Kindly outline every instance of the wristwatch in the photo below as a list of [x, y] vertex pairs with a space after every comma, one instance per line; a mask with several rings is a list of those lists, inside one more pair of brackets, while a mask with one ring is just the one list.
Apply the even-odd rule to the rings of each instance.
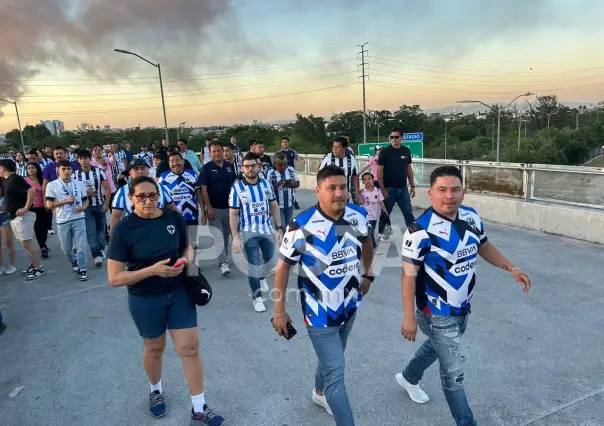
[[371, 284], [372, 283], [373, 283], [375, 279], [375, 275], [371, 275], [363, 274], [362, 277], [369, 280]]

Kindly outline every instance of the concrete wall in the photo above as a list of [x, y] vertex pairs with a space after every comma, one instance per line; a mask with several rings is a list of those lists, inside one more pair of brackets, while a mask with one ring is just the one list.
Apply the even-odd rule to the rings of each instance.
[[[523, 201], [501, 197], [482, 195], [466, 194], [464, 204], [476, 209], [484, 220], [522, 228], [540, 231], [597, 243], [604, 244], [604, 211], [600, 211], [560, 205], [541, 203], [528, 203]], [[416, 196], [412, 200], [413, 206], [417, 208], [426, 208], [431, 205], [427, 192], [427, 188], [416, 188]], [[316, 188], [316, 177], [300, 174], [301, 188], [312, 189]]]

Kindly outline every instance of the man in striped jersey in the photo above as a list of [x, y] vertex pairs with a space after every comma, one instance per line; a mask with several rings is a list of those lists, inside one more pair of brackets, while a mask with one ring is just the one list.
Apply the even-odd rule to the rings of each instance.
[[[244, 175], [243, 179], [234, 183], [229, 196], [230, 220], [230, 226], [233, 237], [233, 250], [238, 253], [242, 250], [242, 240], [246, 257], [249, 264], [248, 277], [253, 299], [253, 305], [256, 312], [264, 312], [266, 309], [264, 305], [261, 292], [270, 290], [265, 279], [274, 255], [275, 243], [275, 237], [270, 218], [272, 213], [277, 231], [277, 244], [280, 244], [283, 234], [280, 217], [279, 206], [276, 200], [272, 185], [266, 180], [258, 177], [259, 168], [257, 155], [250, 152], [243, 157], [242, 166]], [[260, 264], [260, 251], [262, 252], [264, 263], [264, 269]]]
[[24, 154], [20, 152], [17, 152], [15, 156], [15, 161], [18, 175], [23, 177], [27, 177], [27, 173], [26, 166], [27, 162], [25, 160]]
[[335, 165], [343, 169], [345, 174], [349, 193], [354, 193], [354, 199], [357, 204], [360, 203], [359, 184], [359, 180], [356, 161], [355, 157], [348, 150], [348, 141], [342, 137], [336, 137], [333, 142], [332, 153], [327, 154], [324, 158], [319, 167], [319, 171], [329, 164]]
[[[129, 184], [126, 184], [117, 191], [112, 204], [112, 209], [110, 229], [112, 231], [123, 215], [130, 214], [133, 210], [132, 204], [128, 196], [129, 190]], [[130, 178], [132, 180], [140, 176], [148, 176], [149, 168], [146, 162], [140, 159], [135, 159], [129, 166], [127, 170]], [[158, 207], [177, 210], [169, 193], [164, 187], [160, 185], [159, 190]]]
[[281, 223], [286, 228], [291, 222], [293, 217], [294, 207], [294, 202], [293, 191], [300, 186], [300, 182], [294, 168], [288, 165], [288, 160], [285, 152], [278, 152], [273, 159], [274, 168], [270, 169], [267, 173], [266, 179], [272, 184], [275, 192], [276, 198], [279, 204]]
[[96, 267], [102, 266], [105, 255], [105, 235], [106, 213], [109, 209], [110, 199], [111, 189], [106, 174], [101, 168], [91, 165], [91, 159], [92, 155], [90, 151], [86, 149], [82, 149], [78, 151], [78, 159], [81, 169], [74, 172], [75, 179], [81, 181], [85, 189], [89, 201], [88, 206], [84, 211], [85, 215], [86, 231], [87, 239]]

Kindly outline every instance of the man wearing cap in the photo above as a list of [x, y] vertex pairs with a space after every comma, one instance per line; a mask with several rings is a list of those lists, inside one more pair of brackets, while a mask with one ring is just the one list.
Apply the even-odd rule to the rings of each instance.
[[[114, 198], [112, 205], [111, 222], [110, 228], [113, 232], [114, 227], [124, 215], [130, 214], [133, 210], [132, 204], [128, 196], [129, 192], [129, 185], [127, 182], [125, 185], [118, 189]], [[148, 176], [149, 172], [149, 167], [145, 161], [141, 159], [136, 159], [127, 167], [127, 172], [131, 180], [141, 176]], [[158, 207], [170, 209], [178, 211], [169, 193], [163, 186], [159, 185], [159, 190]]]

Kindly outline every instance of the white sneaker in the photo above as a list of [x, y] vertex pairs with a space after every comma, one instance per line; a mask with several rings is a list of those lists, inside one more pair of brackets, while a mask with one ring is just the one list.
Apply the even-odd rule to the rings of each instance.
[[333, 416], [333, 414], [327, 402], [325, 395], [319, 395], [316, 393], [316, 389], [313, 388], [312, 393], [312, 401], [316, 404], [324, 408], [328, 414], [329, 414]]
[[262, 279], [261, 281], [260, 279], [261, 291], [264, 292], [268, 292], [269, 290], [269, 286], [267, 281], [265, 280], [267, 279]]
[[254, 310], [257, 312], [265, 312], [266, 310], [266, 308], [261, 297], [257, 297], [259, 298], [254, 299], [253, 304]]
[[48, 235], [53, 235], [55, 234], [54, 230], [50, 229], [49, 231], [48, 229]]
[[222, 275], [228, 275], [232, 272], [231, 271], [229, 267], [228, 263], [225, 262], [220, 265], [221, 269], [221, 270]]
[[14, 265], [10, 265], [6, 268], [3, 268], [4, 272], [6, 275], [10, 275], [15, 274], [17, 270], [15, 266]]
[[402, 373], [397, 373], [395, 377], [398, 384], [406, 390], [411, 400], [417, 403], [423, 404], [429, 401], [429, 397], [419, 386], [419, 384], [415, 385], [410, 384], [403, 376]]
[[102, 256], [98, 256], [94, 258], [94, 262], [97, 267], [101, 267], [103, 263], [103, 258]]

